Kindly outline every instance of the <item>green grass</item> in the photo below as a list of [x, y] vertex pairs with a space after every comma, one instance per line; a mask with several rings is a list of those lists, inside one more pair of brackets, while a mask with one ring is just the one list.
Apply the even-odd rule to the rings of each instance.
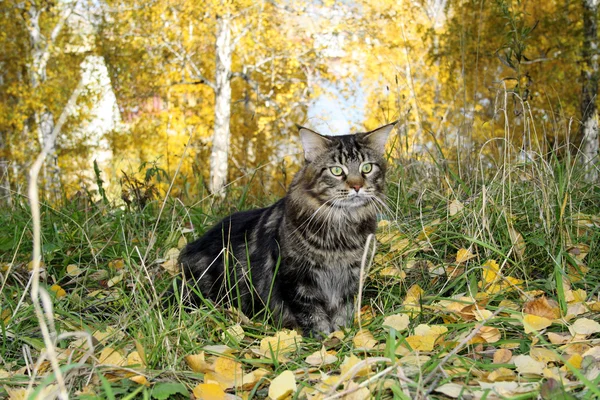
[[[529, 353], [534, 335], [524, 334], [520, 310], [499, 309], [500, 300], [512, 300], [521, 307], [524, 301], [518, 290], [489, 294], [485, 308], [495, 314], [485, 325], [500, 329], [501, 339], [495, 343], [467, 344], [462, 340], [480, 324], [473, 320], [449, 319], [435, 304], [458, 295], [480, 297], [482, 266], [487, 259], [497, 260], [503, 275], [523, 280], [521, 291], [541, 290], [564, 307], [568, 302], [558, 280], [579, 267], [572, 250], [574, 245], [589, 245], [589, 252], [583, 262], [588, 269], [582, 281], [571, 283], [573, 289], [584, 289], [589, 301], [597, 299], [600, 282], [600, 186], [585, 184], [579, 170], [565, 161], [506, 163], [461, 177], [441, 167], [425, 170], [422, 166], [392, 166], [388, 180], [389, 208], [381, 216], [392, 223], [383, 231], [408, 239], [408, 250], [391, 252], [389, 243], [379, 244], [377, 262], [369, 269], [361, 304], [371, 308], [374, 317], [366, 327], [381, 346], [367, 353], [356, 349], [351, 339], [358, 330], [356, 324], [346, 332], [345, 340], [328, 342], [328, 348], [337, 352], [338, 361], [321, 369], [331, 375], [338, 375], [345, 356], [388, 358], [375, 366], [372, 373], [383, 372], [368, 385], [372, 398], [448, 398], [434, 389], [452, 382], [478, 389], [481, 377], [500, 366], [515, 370], [514, 364], [492, 364], [492, 352], [504, 344], [513, 348], [514, 355]], [[150, 201], [143, 210], [81, 198], [61, 206], [42, 205], [43, 287], [59, 284], [67, 293], [60, 299], [50, 290], [56, 346], [60, 352], [72, 348], [71, 361], [66, 354], [59, 357], [69, 392], [73, 398], [159, 398], [173, 388], [172, 398], [190, 398], [184, 393], [203, 381], [203, 374], [190, 370], [183, 357], [205, 350], [206, 346], [228, 344], [246, 373], [261, 366], [270, 372], [254, 389], [244, 391], [249, 398], [266, 398], [270, 380], [286, 369], [296, 371], [298, 388], [319, 386], [320, 380], [304, 359], [322, 346], [322, 341], [306, 337], [285, 363], [252, 355], [260, 340], [277, 332], [263, 318], [251, 322], [208, 302], [197, 310], [178, 312], [176, 305], [166, 309], [161, 306], [161, 297], [172, 284], [172, 278], [159, 264], [169, 249], [176, 247], [182, 236], [191, 241], [232, 210], [267, 205], [271, 199], [250, 203], [252, 198], [242, 188], [223, 202], [203, 201], [188, 209], [173, 199]], [[28, 290], [29, 275], [28, 266], [32, 251], [32, 224], [27, 198], [14, 196], [10, 207], [3, 207], [0, 213], [0, 249], [1, 283], [0, 356], [0, 398], [15, 388], [42, 387], [55, 382], [51, 368], [45, 363], [36, 377], [31, 374], [45, 347]], [[448, 330], [442, 342], [418, 366], [402, 351], [397, 352], [419, 324], [444, 324]], [[97, 357], [106, 346], [128, 354], [137, 348], [145, 351], [146, 367], [138, 370], [152, 383], [145, 387], [126, 378], [126, 373], [100, 364]], [[599, 382], [582, 367], [567, 373], [573, 384], [568, 387], [569, 394], [582, 399], [597, 398]], [[397, 333], [381, 326], [386, 315], [410, 313], [409, 329]], [[424, 289], [420, 310], [409, 312], [403, 304], [408, 289], [416, 283]], [[93, 339], [93, 350], [82, 344], [78, 348], [68, 333], [108, 331], [104, 340]], [[465, 270], [454, 278], [447, 275], [460, 248], [470, 248], [475, 257], [460, 266]], [[539, 392], [563, 393], [540, 377], [523, 377], [546, 385], [512, 398], [536, 398]], [[222, 332], [240, 322], [246, 335], [240, 343]], [[408, 274], [405, 280], [379, 273], [390, 266]], [[449, 214], [449, 203], [458, 199], [465, 208], [454, 216]], [[521, 234], [525, 249], [519, 250], [511, 238], [511, 230]], [[566, 357], [560, 347], [548, 344], [543, 333], [539, 343]], [[83, 274], [70, 277], [66, 266], [76, 264]], [[568, 332], [566, 325], [553, 324], [549, 331]], [[598, 320], [598, 313], [586, 313], [587, 318]], [[93, 390], [86, 394], [77, 393], [87, 387]], [[359, 385], [365, 378], [354, 379]]]

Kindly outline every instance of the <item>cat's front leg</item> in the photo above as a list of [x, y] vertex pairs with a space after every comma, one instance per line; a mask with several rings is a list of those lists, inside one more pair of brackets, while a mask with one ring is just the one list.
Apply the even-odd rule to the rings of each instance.
[[296, 319], [302, 330], [303, 336], [312, 336], [316, 338], [320, 338], [325, 337], [332, 332], [330, 319], [326, 311], [321, 307], [312, 305], [306, 308], [296, 315]]
[[341, 328], [348, 327], [352, 325], [353, 319], [353, 311], [354, 309], [352, 301], [348, 300], [338, 306], [334, 311], [332, 315], [331, 322], [331, 331], [335, 331]]

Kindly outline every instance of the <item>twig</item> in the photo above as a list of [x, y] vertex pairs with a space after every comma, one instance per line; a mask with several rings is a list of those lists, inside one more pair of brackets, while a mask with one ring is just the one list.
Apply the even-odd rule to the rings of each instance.
[[[44, 146], [32, 166], [29, 173], [30, 177], [28, 191], [32, 217], [33, 227], [32, 285], [31, 286], [31, 293], [32, 301], [46, 348], [47, 355], [53, 369], [59, 389], [59, 398], [64, 399], [68, 399], [68, 394], [63, 375], [58, 362], [56, 351], [50, 330], [46, 322], [40, 302], [40, 293], [43, 292], [47, 295], [44, 289], [39, 287], [40, 273], [41, 247], [41, 225], [39, 195], [37, 182], [41, 168], [50, 150], [50, 147], [60, 132], [67, 118], [73, 109], [78, 98], [84, 87], [82, 80], [80, 80], [79, 84], [73, 92], [61, 114], [58, 121], [51, 134], [50, 139], [46, 141]], [[50, 301], [49, 321], [53, 319], [53, 315], [51, 311], [52, 306]], [[33, 385], [33, 377], [28, 384], [30, 389]]]

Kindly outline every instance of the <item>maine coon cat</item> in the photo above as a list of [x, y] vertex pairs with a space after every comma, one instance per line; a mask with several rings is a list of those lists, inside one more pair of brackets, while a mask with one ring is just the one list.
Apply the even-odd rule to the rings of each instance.
[[[368, 235], [376, 231], [376, 213], [384, 204], [384, 184], [386, 168], [384, 153], [385, 143], [395, 124], [389, 124], [370, 132], [339, 136], [324, 136], [303, 127], [298, 127], [304, 151], [305, 164], [295, 176], [286, 196], [269, 207], [236, 213], [225, 218], [201, 237], [184, 248], [179, 258], [185, 280], [205, 298], [241, 307], [245, 315], [254, 315], [268, 308], [274, 317], [286, 327], [300, 328], [305, 335], [331, 332], [352, 322], [353, 300], [357, 292], [361, 260]], [[198, 302], [198, 296], [190, 292], [192, 302]]]

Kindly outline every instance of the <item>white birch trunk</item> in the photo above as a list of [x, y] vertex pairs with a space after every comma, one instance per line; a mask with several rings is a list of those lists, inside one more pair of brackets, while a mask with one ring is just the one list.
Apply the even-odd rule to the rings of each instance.
[[[32, 90], [35, 91], [46, 81], [47, 76], [46, 71], [52, 45], [60, 33], [67, 19], [72, 11], [72, 8], [62, 10], [58, 21], [51, 32], [50, 36], [46, 38], [41, 33], [39, 20], [42, 11], [38, 8], [34, 2], [30, 2], [28, 11], [29, 19], [27, 27], [29, 32], [31, 48], [31, 63], [29, 67], [29, 77]], [[61, 189], [60, 174], [60, 169], [58, 163], [56, 136], [52, 135], [54, 128], [54, 118], [51, 112], [44, 106], [41, 111], [35, 111], [34, 118], [37, 127], [38, 139], [41, 148], [47, 147], [48, 150], [46, 162], [44, 169], [45, 187], [47, 194], [54, 196], [55, 200], [60, 194]]]
[[227, 182], [228, 162], [230, 142], [231, 93], [230, 79], [232, 70], [232, 55], [234, 46], [232, 41], [230, 24], [232, 19], [229, 14], [218, 16], [217, 23], [216, 50], [216, 58], [214, 87], [215, 97], [215, 111], [214, 128], [211, 153], [210, 158], [210, 175], [209, 188], [211, 192], [224, 197], [224, 188]]
[[584, 10], [583, 21], [584, 39], [582, 55], [583, 56], [582, 71], [583, 85], [581, 102], [582, 124], [578, 143], [581, 154], [581, 160], [584, 164], [586, 181], [591, 183], [597, 181], [598, 177], [597, 160], [598, 162], [598, 131], [597, 108], [598, 83], [599, 75], [597, 21], [599, 0], [583, 0], [583, 6]]

